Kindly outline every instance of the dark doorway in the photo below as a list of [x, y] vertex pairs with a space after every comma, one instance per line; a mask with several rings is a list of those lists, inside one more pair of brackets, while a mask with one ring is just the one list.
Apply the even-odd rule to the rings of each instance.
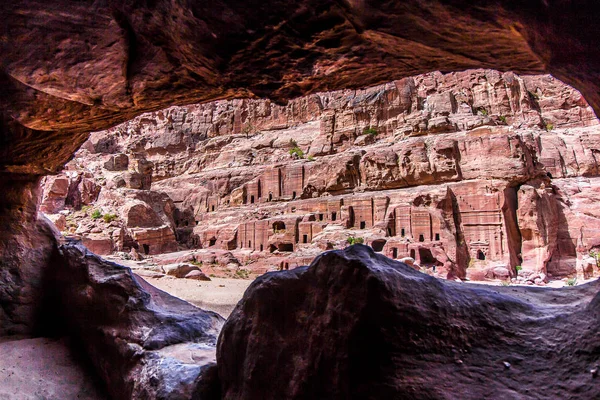
[[308, 241], [308, 235], [304, 234], [303, 237], [303, 243], [307, 243]]
[[431, 252], [429, 249], [421, 248], [419, 249], [419, 253], [420, 261], [421, 265], [426, 264], [432, 264], [436, 261]]
[[276, 221], [278, 222], [274, 222], [272, 226], [274, 234], [275, 233], [279, 233], [285, 231], [286, 227], [284, 222], [280, 221]]
[[213, 237], [209, 240], [209, 246], [211, 247], [215, 245], [216, 243], [216, 239], [217, 238]]
[[405, 230], [403, 227], [401, 230], [401, 236], [404, 237], [405, 235]]
[[269, 248], [269, 250], [272, 254], [276, 249], [277, 251], [277, 247], [273, 244], [271, 244]]
[[414, 249], [413, 249], [411, 250], [410, 251], [410, 257], [414, 259], [415, 259], [416, 253]]
[[383, 249], [386, 243], [386, 240], [380, 239], [376, 240], [374, 240], [371, 245], [371, 246], [375, 252], [381, 252]]
[[421, 234], [419, 236], [419, 242], [423, 242], [425, 241], [424, 236], [425, 235]]
[[351, 228], [354, 227], [355, 223], [355, 216], [354, 211], [352, 206], [349, 206], [348, 209], [348, 215], [347, 228]]
[[271, 202], [273, 197], [272, 193], [269, 193], [268, 200], [270, 202]]
[[293, 252], [293, 244], [287, 243], [280, 243], [278, 247], [278, 250], [281, 252]]
[[150, 248], [148, 244], [144, 244], [142, 245], [143, 247], [143, 251], [145, 255], [148, 255], [150, 250]]
[[251, 248], [252, 246], [252, 242], [250, 241], [248, 241], [248, 247]]
[[477, 255], [477, 259], [480, 260], [485, 260], [486, 258], [486, 257], [482, 250], [478, 250]]
[[296, 197], [296, 193], [294, 190], [292, 194], [292, 199], [295, 199]]
[[211, 207], [211, 211], [214, 212], [215, 210], [215, 205], [212, 205]]
[[255, 201], [255, 199], [254, 195], [251, 195], [251, 203], [252, 205]]
[[259, 200], [262, 196], [262, 191], [261, 182], [262, 181], [258, 180], [257, 185], [257, 196]]
[[440, 240], [440, 235], [441, 234], [437, 233], [435, 235], [435, 240], [438, 241]]
[[336, 221], [337, 215], [337, 213], [336, 212], [332, 212], [331, 215], [331, 219], [332, 221]]
[[260, 246], [260, 250], [262, 253], [263, 249], [264, 249], [262, 243]]
[[366, 227], [366, 223], [365, 221], [361, 221], [360, 224], [360, 229], [365, 229]]
[[324, 215], [325, 214], [319, 214], [319, 221], [323, 221]]
[[392, 258], [396, 259], [398, 256], [398, 249], [396, 248], [392, 248]]

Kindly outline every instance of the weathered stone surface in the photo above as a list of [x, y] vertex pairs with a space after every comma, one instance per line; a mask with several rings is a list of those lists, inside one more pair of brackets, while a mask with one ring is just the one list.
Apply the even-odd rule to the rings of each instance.
[[[488, 396], [514, 398], [564, 398], [576, 393], [583, 398], [600, 397], [600, 388], [590, 373], [597, 363], [597, 331], [600, 327], [600, 299], [598, 282], [565, 290], [489, 287], [436, 280], [403, 264], [377, 254], [366, 246], [356, 245], [343, 250], [327, 252], [320, 256], [309, 266], [261, 276], [250, 286], [224, 326], [218, 341], [217, 360], [224, 399], [251, 398], [345, 398], [480, 399]], [[560, 383], [547, 385], [548, 376], [560, 376]]]
[[[516, 277], [516, 266], [544, 273], [554, 264], [556, 278], [575, 275], [575, 260], [587, 254], [581, 251], [572, 258], [558, 256], [560, 241], [556, 192], [551, 180], [599, 175], [594, 155], [600, 148], [596, 118], [579, 93], [550, 76], [523, 76], [484, 69], [447, 74], [429, 73], [366, 89], [319, 93], [294, 100], [283, 106], [264, 100], [234, 100], [171, 108], [141, 116], [107, 131], [96, 132], [66, 168], [65, 176], [93, 174], [103, 187], [97, 202], [104, 210], [117, 210], [124, 221], [123, 239], [112, 236], [115, 251], [127, 251], [129, 246], [151, 255], [180, 248], [201, 248], [198, 260], [215, 260], [224, 268], [230, 261], [217, 259], [222, 250], [232, 251], [256, 273], [305, 264], [321, 250], [344, 247], [348, 236], [359, 237], [392, 258], [413, 257], [419, 266], [442, 278], [507, 279], [492, 272], [496, 266], [508, 267], [511, 277]], [[151, 184], [150, 190], [127, 190], [108, 184], [119, 174], [105, 167], [123, 154], [131, 154], [130, 170], [145, 172]], [[81, 223], [78, 235], [91, 235], [106, 225]], [[560, 237], [573, 238], [578, 234], [571, 230]], [[590, 223], [600, 229], [598, 220]]]
[[214, 364], [214, 348], [217, 335], [224, 321], [218, 314], [201, 310], [151, 286], [133, 275], [129, 269], [98, 258], [81, 246], [65, 245], [60, 247], [60, 253], [54, 261], [51, 279], [53, 291], [49, 296], [53, 301], [48, 311], [46, 329], [53, 327], [60, 332], [64, 330], [78, 341], [103, 380], [111, 397], [115, 399], [148, 399], [152, 398], [191, 399], [200, 384], [204, 375]]

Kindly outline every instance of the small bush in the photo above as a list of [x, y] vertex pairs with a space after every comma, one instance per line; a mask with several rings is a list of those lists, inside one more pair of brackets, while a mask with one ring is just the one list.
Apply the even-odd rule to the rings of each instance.
[[108, 213], [103, 216], [103, 218], [104, 222], [109, 223], [113, 221], [117, 220], [117, 217], [118, 218], [116, 214]]
[[366, 134], [374, 136], [378, 134], [378, 132], [376, 128], [372, 127], [369, 127], [364, 129], [363, 133]]
[[360, 237], [349, 236], [347, 239], [347, 241], [350, 245], [359, 244], [363, 244], [364, 242], [364, 238]]
[[315, 157], [314, 157], [311, 155], [310, 154], [307, 158], [308, 161], [315, 161]]
[[522, 266], [520, 265], [516, 266], [515, 269], [517, 274], [517, 276], [522, 269]]
[[502, 123], [506, 125], [507, 124], [507, 120], [506, 116], [501, 115], [500, 117], [499, 115], [499, 119]]
[[93, 219], [97, 219], [102, 218], [103, 215], [102, 214], [100, 210], [97, 209], [92, 212], [91, 217]]
[[554, 125], [551, 123], [546, 123], [545, 127], [546, 131], [550, 131], [554, 129]]
[[481, 107], [479, 108], [478, 109], [478, 113], [482, 115], [483, 116], [488, 116], [489, 114], [487, 110], [485, 108]]
[[289, 150], [289, 154], [293, 156], [295, 155], [299, 158], [304, 158], [304, 154], [302, 150], [298, 147], [293, 147], [293, 148]]
[[568, 286], [575, 286], [577, 283], [577, 278], [569, 278], [566, 283], [567, 283]]
[[234, 278], [241, 279], [249, 279], [250, 275], [248, 270], [242, 269], [237, 269], [235, 273]]
[[191, 263], [190, 264], [197, 266], [201, 266], [203, 265], [201, 261], [193, 260], [189, 262]]

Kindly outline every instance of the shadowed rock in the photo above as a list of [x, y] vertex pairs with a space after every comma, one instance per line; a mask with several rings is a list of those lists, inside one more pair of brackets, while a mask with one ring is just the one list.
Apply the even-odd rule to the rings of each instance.
[[53, 325], [59, 330], [64, 330], [78, 341], [105, 383], [109, 394], [115, 399], [191, 399], [193, 395], [200, 396], [198, 387], [211, 387], [210, 383], [203, 381], [206, 374], [213, 377], [215, 343], [217, 335], [224, 321], [217, 313], [202, 310], [153, 287], [140, 278], [133, 275], [129, 269], [101, 259], [78, 245], [68, 244], [60, 247], [50, 280], [54, 291], [46, 327]]
[[597, 333], [600, 326], [600, 299], [598, 282], [564, 290], [511, 287], [491, 287], [440, 281], [380, 255], [363, 245], [355, 245], [344, 250], [324, 252], [309, 266], [262, 276], [252, 284], [226, 323], [219, 338], [217, 360], [224, 399], [257, 398], [345, 398], [398, 399], [565, 398], [576, 394], [582, 398], [598, 398], [600, 389], [592, 372], [599, 362]]

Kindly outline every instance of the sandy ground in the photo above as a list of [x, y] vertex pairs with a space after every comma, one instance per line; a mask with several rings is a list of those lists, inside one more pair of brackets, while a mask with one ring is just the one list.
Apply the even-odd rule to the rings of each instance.
[[74, 360], [65, 340], [41, 338], [14, 340], [0, 339], [0, 400], [102, 400], [107, 399], [98, 389], [85, 370]]
[[252, 282], [253, 280], [220, 278], [211, 278], [211, 281], [201, 281], [186, 279], [180, 279], [167, 276], [160, 278], [155, 278], [143, 277], [147, 282], [160, 289], [204, 309], [214, 311], [226, 318], [228, 317], [237, 303], [242, 297], [246, 289]]

